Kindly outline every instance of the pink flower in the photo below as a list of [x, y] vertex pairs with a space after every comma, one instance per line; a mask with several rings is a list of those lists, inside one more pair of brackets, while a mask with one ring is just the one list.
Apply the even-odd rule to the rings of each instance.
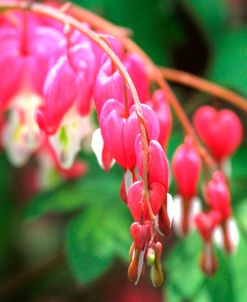
[[201, 160], [199, 155], [190, 138], [186, 138], [184, 144], [180, 145], [175, 152], [172, 161], [172, 165], [173, 175], [178, 187], [178, 192], [185, 198], [191, 198], [197, 195], [197, 186], [201, 171]]
[[219, 111], [210, 106], [201, 106], [196, 112], [194, 116], [194, 124], [196, 129], [202, 140], [207, 146], [216, 160], [220, 161], [225, 158], [233, 154], [240, 144], [242, 140], [243, 132], [242, 126], [240, 120], [235, 113], [228, 109], [224, 109]]
[[213, 174], [212, 180], [205, 186], [205, 196], [207, 201], [211, 208], [217, 211], [221, 214], [222, 218], [222, 219], [226, 219], [230, 217], [231, 213], [231, 198], [229, 188], [224, 175], [221, 172], [217, 171]]
[[71, 66], [69, 62], [67, 57], [63, 56], [58, 61], [52, 68], [49, 73], [46, 79], [44, 91], [44, 105], [38, 111], [36, 116], [39, 127], [43, 130], [48, 134], [54, 134], [57, 130], [65, 114], [70, 108], [78, 98], [80, 90], [80, 79], [75, 72]]
[[184, 143], [178, 147], [173, 156], [172, 163], [172, 169], [174, 178], [178, 188], [179, 195], [174, 198], [175, 206], [176, 209], [174, 217], [174, 229], [178, 235], [186, 235], [190, 230], [193, 226], [193, 216], [197, 213], [200, 208], [200, 204], [198, 198], [196, 198], [197, 192], [197, 187], [199, 179], [201, 172], [201, 160], [199, 155], [190, 137], [186, 137]]
[[[127, 101], [129, 108], [133, 105], [133, 101], [132, 96], [129, 90], [125, 85], [125, 81], [119, 71], [114, 65], [110, 59], [107, 59], [100, 69], [98, 74], [96, 80], [94, 91], [94, 98], [97, 111], [99, 116], [105, 102], [111, 98], [116, 99], [123, 104]], [[143, 64], [141, 60], [136, 54], [129, 52], [125, 56], [122, 60], [123, 64], [126, 68], [137, 90], [138, 95], [141, 102], [145, 102], [149, 97], [149, 83], [144, 64]]]
[[102, 108], [106, 101], [112, 98], [116, 99], [122, 103], [123, 105], [124, 103], [124, 82], [123, 78], [110, 59], [108, 59], [102, 66], [97, 76], [95, 85], [94, 90], [94, 98], [96, 109], [99, 117], [101, 112]]
[[[135, 110], [135, 105], [132, 106], [126, 114], [123, 104], [116, 100], [112, 99], [106, 102], [103, 107], [100, 117], [100, 125], [103, 139], [107, 148], [117, 163], [126, 169], [132, 169], [136, 163], [135, 144], [136, 136], [140, 133], [139, 124]], [[141, 105], [144, 118], [145, 119], [150, 139], [157, 139], [159, 135], [159, 126], [156, 114], [152, 110], [151, 108], [143, 104]]]
[[5, 75], [0, 82], [0, 109], [2, 110], [6, 109], [14, 96], [23, 89], [28, 89], [38, 94], [42, 94], [44, 80], [53, 57], [56, 56], [57, 46], [63, 37], [59, 32], [51, 28], [40, 27], [28, 28], [25, 32], [21, 32], [17, 29], [9, 26], [0, 30], [0, 50], [1, 54], [0, 61], [0, 70]]
[[221, 220], [221, 216], [219, 212], [215, 211], [211, 211], [207, 213], [202, 212], [197, 215], [195, 219], [195, 223], [198, 230], [199, 230], [200, 234], [203, 239], [204, 243], [204, 247], [201, 256], [200, 262], [200, 266], [202, 270], [206, 275], [211, 276], [216, 272], [217, 268], [217, 260], [214, 253], [212, 241], [213, 237], [213, 233], [215, 229], [219, 224]]
[[[148, 161], [149, 181], [150, 185], [154, 182], [159, 182], [168, 192], [168, 161], [166, 156], [160, 144], [155, 140], [151, 140], [148, 149]], [[139, 135], [136, 140], [136, 147], [137, 165], [138, 171], [141, 177], [143, 177], [143, 155], [140, 135]]]
[[170, 109], [169, 104], [163, 91], [161, 90], [156, 90], [153, 94], [151, 100], [147, 102], [156, 113], [158, 117], [160, 125], [160, 135], [158, 140], [162, 147], [166, 148], [170, 135], [172, 127], [172, 117]]
[[[147, 220], [150, 220], [149, 212], [148, 211], [147, 202], [143, 193], [144, 191], [144, 185], [142, 181], [137, 181], [133, 183], [129, 189], [128, 194], [128, 206], [133, 217], [135, 221], [139, 222]], [[153, 214], [156, 216], [158, 213], [165, 198], [167, 193], [165, 189], [161, 184], [157, 182], [153, 182], [150, 186], [149, 193], [149, 197], [152, 210]]]
[[[77, 45], [70, 49], [68, 54], [60, 57], [56, 64], [50, 69], [45, 82], [44, 91], [44, 104], [37, 113], [37, 121], [41, 129], [43, 129], [48, 134], [53, 134], [57, 131], [64, 116], [69, 109], [75, 104], [81, 113], [88, 113], [90, 106], [90, 93], [93, 82], [93, 55], [89, 46], [84, 44], [85, 45]], [[85, 84], [87, 78], [87, 86]]]

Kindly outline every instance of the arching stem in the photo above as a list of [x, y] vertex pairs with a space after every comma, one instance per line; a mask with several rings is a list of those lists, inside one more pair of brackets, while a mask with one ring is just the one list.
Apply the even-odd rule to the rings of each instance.
[[163, 75], [166, 79], [180, 84], [194, 88], [215, 96], [225, 101], [234, 105], [247, 112], [247, 100], [235, 93], [229, 90], [211, 82], [194, 75], [187, 72], [182, 71], [170, 68], [159, 67], [159, 68]]
[[0, 4], [0, 10], [4, 11], [9, 9], [18, 10], [29, 10], [35, 13], [45, 16], [49, 17], [63, 24], [68, 25], [75, 29], [76, 29], [86, 36], [98, 45], [109, 57], [114, 63], [125, 80], [125, 81], [129, 88], [132, 95], [140, 127], [143, 157], [143, 172], [144, 177], [143, 178], [145, 194], [146, 199], [150, 217], [153, 222], [154, 216], [150, 202], [149, 198], [148, 171], [148, 144], [147, 129], [145, 121], [142, 113], [140, 101], [135, 87], [132, 80], [125, 67], [122, 63], [118, 57], [105, 41], [96, 33], [90, 29], [82, 25], [80, 21], [71, 16], [67, 15], [63, 12], [49, 6], [37, 3], [31, 3], [27, 1], [15, 2], [8, 2], [2, 1]]

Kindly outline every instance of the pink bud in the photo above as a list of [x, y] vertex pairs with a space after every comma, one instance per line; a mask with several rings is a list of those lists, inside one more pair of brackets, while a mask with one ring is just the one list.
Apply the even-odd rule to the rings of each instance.
[[[168, 190], [168, 161], [166, 156], [160, 144], [155, 140], [151, 140], [151, 141], [148, 148], [148, 163], [149, 179], [149, 183], [158, 182], [161, 184]], [[142, 149], [141, 138], [139, 134], [136, 140], [136, 142], [137, 167], [140, 175], [142, 178], [143, 176], [143, 154]]]
[[[135, 105], [132, 106], [127, 114], [123, 105], [118, 101], [111, 99], [106, 102], [102, 109], [100, 117], [100, 125], [102, 134], [106, 147], [109, 151], [118, 164], [127, 169], [132, 169], [136, 163], [135, 144], [136, 136], [140, 133], [139, 124], [135, 110]], [[141, 106], [143, 115], [146, 122], [147, 127], [150, 139], [156, 139], [159, 134], [159, 126], [156, 115], [151, 108], [146, 105], [142, 104]]]
[[190, 138], [186, 138], [184, 144], [180, 145], [175, 152], [173, 156], [172, 163], [172, 169], [174, 177], [178, 187], [178, 192], [185, 198], [190, 198], [194, 197], [197, 193], [197, 184], [200, 176], [201, 170], [201, 160], [194, 145]]
[[[123, 62], [123, 63], [127, 70], [136, 88], [139, 98], [141, 102], [144, 102], [149, 99], [149, 81], [146, 70], [145, 66], [140, 57], [136, 54], [132, 52], [128, 52]], [[131, 100], [131, 95], [129, 91], [128, 99]]]
[[[112, 61], [113, 60], [107, 59], [102, 66], [97, 76], [94, 91], [94, 98], [97, 111], [99, 116], [105, 102], [111, 98], [116, 99], [123, 104], [127, 101], [129, 109], [133, 105], [133, 101], [132, 96], [128, 87], [125, 87], [125, 83], [123, 77]], [[122, 63], [126, 68], [137, 90], [138, 95], [140, 100], [143, 102], [148, 99], [149, 95], [149, 83], [145, 68], [140, 58], [136, 54], [132, 53], [127, 53]]]
[[110, 59], [108, 59], [102, 66], [97, 76], [95, 85], [94, 90], [94, 98], [96, 109], [99, 117], [101, 112], [102, 108], [106, 101], [112, 98], [119, 100], [122, 103], [124, 103], [124, 81], [122, 76], [116, 68]]
[[194, 116], [194, 124], [197, 131], [199, 135], [203, 141], [207, 146], [215, 158], [220, 161], [225, 157], [231, 156], [240, 144], [242, 140], [243, 132], [242, 126], [240, 120], [236, 114], [229, 109], [225, 109], [218, 111], [210, 106], [204, 106], [199, 108], [196, 112]]
[[231, 214], [231, 198], [229, 188], [224, 175], [221, 172], [217, 171], [213, 174], [211, 181], [206, 185], [205, 190], [205, 197], [211, 208], [219, 212], [222, 216], [222, 220], [229, 218]]
[[153, 93], [152, 98], [153, 99], [146, 104], [150, 104], [151, 108], [155, 111], [158, 117], [160, 125], [160, 135], [159, 140], [158, 140], [163, 148], [166, 148], [170, 135], [172, 127], [172, 115], [170, 109], [169, 104], [163, 91], [161, 90], [157, 90]]

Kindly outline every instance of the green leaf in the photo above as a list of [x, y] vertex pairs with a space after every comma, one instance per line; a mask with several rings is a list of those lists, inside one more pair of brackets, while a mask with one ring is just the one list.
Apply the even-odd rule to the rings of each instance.
[[221, 40], [217, 45], [211, 64], [208, 75], [210, 79], [218, 83], [240, 92], [247, 96], [247, 59], [246, 61], [247, 53], [247, 28], [244, 29], [232, 31], [227, 34], [225, 34]]
[[243, 235], [243, 233], [240, 233], [240, 242], [237, 253], [236, 254], [232, 256], [232, 263], [233, 261], [232, 268], [231, 277], [234, 281], [235, 287], [235, 301], [239, 302], [243, 301], [247, 301], [247, 293], [246, 278], [243, 276], [246, 276], [247, 264], [246, 266], [247, 245], [247, 234]]
[[233, 156], [231, 160], [232, 170], [232, 178], [247, 178], [247, 162], [246, 158], [247, 154], [247, 145], [242, 145]]
[[[208, 302], [216, 302], [220, 301], [231, 302], [239, 302], [247, 300], [247, 290], [245, 277], [247, 267], [246, 263], [247, 247], [247, 237], [246, 226], [239, 223], [240, 229], [240, 243], [237, 252], [231, 255], [227, 255], [224, 251], [215, 249], [217, 257], [218, 267], [216, 274], [210, 278], [204, 276], [200, 271], [198, 267], [198, 258], [202, 245], [199, 241], [197, 234], [190, 234], [189, 237], [176, 244], [174, 248], [170, 252], [166, 261], [167, 271], [167, 280], [165, 288], [168, 301], [175, 302], [185, 301]], [[242, 219], [246, 218], [247, 208], [239, 208], [236, 214], [236, 218], [240, 223], [240, 217]]]
[[226, 255], [223, 251], [218, 251], [217, 254], [218, 268], [216, 273], [215, 276], [209, 278], [205, 277], [205, 283], [204, 285], [207, 289], [208, 293], [210, 297], [210, 301], [214, 302], [223, 301], [227, 302], [227, 301], [231, 302], [235, 301], [235, 290], [234, 281], [232, 277], [232, 265], [231, 261], [232, 259]]
[[246, 197], [247, 193], [247, 188], [246, 184], [247, 176], [246, 170], [247, 172], [247, 160], [246, 162], [247, 146], [243, 144], [233, 156], [231, 159], [231, 169], [232, 173], [230, 181], [231, 192], [232, 196], [232, 204], [234, 208], [239, 205], [242, 199]]
[[84, 205], [98, 203], [103, 203], [114, 198], [117, 200], [119, 199], [119, 189], [121, 181], [121, 175], [119, 169], [115, 168], [107, 174], [100, 168], [96, 162], [96, 159], [92, 159], [92, 156], [88, 158], [89, 162], [89, 171], [85, 176], [75, 181], [65, 183], [53, 190], [39, 194], [32, 199], [25, 210], [24, 215], [26, 219], [35, 219], [47, 213], [56, 212], [68, 212], [80, 208]]
[[238, 203], [238, 206], [235, 211], [235, 215], [234, 216], [240, 229], [241, 229], [242, 234], [244, 237], [246, 241], [247, 239], [247, 218], [246, 220], [247, 214], [247, 199], [246, 197]]
[[200, 250], [202, 245], [201, 241], [199, 237], [196, 233], [191, 233], [187, 238], [183, 239], [176, 244], [174, 248], [170, 251], [168, 256], [165, 262], [165, 269], [167, 277], [166, 289], [168, 294], [168, 301], [180, 301], [183, 299], [190, 299], [197, 291], [201, 287], [203, 280], [203, 276], [198, 266], [198, 262]]
[[68, 259], [73, 273], [77, 280], [83, 283], [87, 283], [92, 281], [104, 273], [109, 268], [113, 261], [114, 257], [118, 255], [126, 258], [128, 255], [128, 250], [130, 246], [130, 240], [129, 229], [130, 221], [127, 207], [117, 201], [111, 200], [108, 205], [96, 205], [85, 211], [77, 218], [73, 220], [68, 229], [67, 236], [67, 243]]
[[240, 234], [240, 241], [237, 252], [232, 255], [226, 255], [223, 251], [218, 251], [217, 255], [218, 263], [218, 270], [215, 276], [211, 279], [207, 278], [205, 282], [205, 286], [210, 296], [210, 301], [215, 302], [221, 301], [232, 302], [239, 302], [247, 300], [247, 294], [246, 281], [244, 277], [242, 277], [246, 275], [246, 268], [247, 242], [241, 231]]

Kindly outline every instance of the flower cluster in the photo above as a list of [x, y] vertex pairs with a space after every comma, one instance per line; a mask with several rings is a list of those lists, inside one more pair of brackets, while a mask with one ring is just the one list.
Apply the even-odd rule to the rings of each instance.
[[205, 244], [201, 259], [201, 269], [208, 275], [212, 275], [216, 270], [217, 263], [213, 249], [213, 242], [214, 240], [222, 246], [228, 254], [233, 252], [238, 242], [238, 232], [235, 222], [232, 217], [231, 198], [229, 184], [227, 177], [230, 177], [227, 167], [229, 158], [238, 147], [242, 139], [242, 127], [239, 118], [231, 111], [227, 109], [218, 111], [210, 106], [202, 106], [195, 112], [194, 119], [194, 126], [200, 138], [205, 144], [215, 161], [209, 172], [206, 168], [203, 183], [203, 195], [205, 203], [206, 212], [202, 211], [200, 200], [197, 196], [199, 178], [202, 174], [202, 161], [200, 155], [189, 137], [186, 138], [184, 144], [178, 147], [173, 157], [172, 166], [174, 178], [177, 185], [179, 195], [175, 197], [174, 226], [175, 230], [178, 235], [186, 235], [193, 227], [197, 228]]
[[[63, 24], [47, 17], [24, 10], [20, 12], [8, 12], [0, 16], [0, 69], [3, 75], [0, 81], [0, 129], [1, 145], [7, 153], [10, 160], [15, 166], [23, 166], [32, 157], [37, 159], [44, 182], [47, 177], [47, 171], [55, 170], [64, 178], [75, 178], [86, 172], [85, 164], [75, 159], [86, 137], [92, 136], [92, 148], [101, 166], [108, 171], [115, 161], [124, 169], [123, 180], [120, 189], [120, 195], [128, 207], [134, 221], [130, 228], [130, 233], [133, 240], [130, 250], [130, 262], [128, 273], [129, 280], [137, 284], [145, 270], [146, 266], [150, 266], [150, 275], [154, 286], [160, 286], [164, 280], [161, 263], [162, 245], [162, 237], [169, 235], [174, 211], [174, 229], [180, 235], [185, 235], [195, 226], [199, 231], [205, 244], [201, 262], [204, 273], [211, 274], [216, 270], [216, 261], [213, 251], [214, 230], [223, 233], [223, 244], [227, 252], [231, 252], [234, 247], [232, 232], [231, 201], [228, 181], [225, 175], [225, 162], [240, 144], [242, 137], [242, 126], [237, 116], [230, 110], [216, 111], [213, 107], [205, 106], [198, 109], [194, 117], [194, 126], [199, 137], [208, 149], [208, 153], [215, 161], [214, 166], [209, 168], [205, 163], [196, 139], [191, 136], [186, 136], [183, 144], [178, 147], [172, 159], [173, 178], [177, 185], [178, 193], [174, 202], [168, 191], [169, 167], [165, 152], [171, 131], [172, 117], [166, 94], [151, 78], [141, 56], [137, 53], [128, 49], [121, 40], [105, 33], [93, 30], [88, 23], [83, 24], [84, 32], [67, 23]], [[204, 167], [203, 192], [207, 212], [202, 212], [198, 192], [198, 183]], [[97, 115], [99, 128], [94, 125], [89, 114], [95, 110]], [[104, 51], [104, 47], [112, 50], [117, 57], [117, 62]], [[99, 43], [89, 35], [85, 34], [86, 31], [95, 33]], [[124, 73], [127, 73], [134, 85], [134, 92], [129, 83]]]
[[0, 42], [1, 55], [0, 66], [3, 76], [0, 82], [1, 138], [1, 144], [6, 151], [11, 162], [16, 166], [21, 166], [26, 164], [33, 154], [39, 162], [41, 174], [47, 174], [52, 169], [69, 178], [78, 176], [85, 172], [85, 165], [81, 162], [74, 162], [75, 155], [80, 149], [81, 141], [89, 135], [92, 127], [88, 114], [90, 109], [91, 93], [96, 72], [95, 56], [92, 44], [77, 32], [71, 33], [71, 38], [67, 39], [64, 27], [46, 18], [35, 16], [27, 12], [12, 14], [8, 14], [1, 17]]

